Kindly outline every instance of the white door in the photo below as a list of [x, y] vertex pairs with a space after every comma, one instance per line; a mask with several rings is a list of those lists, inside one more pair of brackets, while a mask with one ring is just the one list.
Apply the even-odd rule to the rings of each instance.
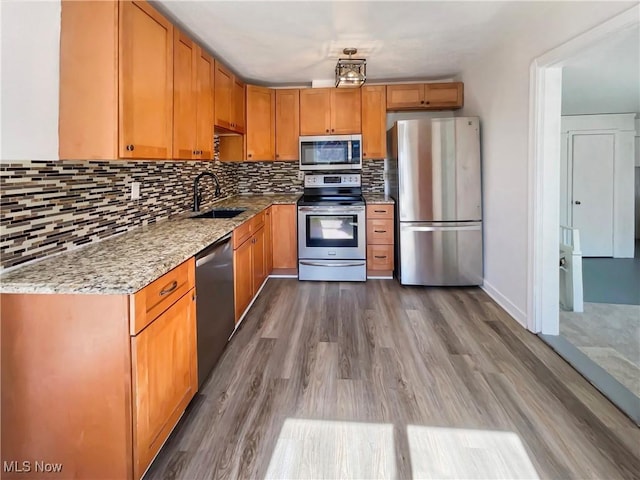
[[572, 227], [579, 229], [583, 256], [602, 257], [613, 257], [613, 171], [615, 138], [614, 134], [604, 134], [576, 134], [572, 135]]

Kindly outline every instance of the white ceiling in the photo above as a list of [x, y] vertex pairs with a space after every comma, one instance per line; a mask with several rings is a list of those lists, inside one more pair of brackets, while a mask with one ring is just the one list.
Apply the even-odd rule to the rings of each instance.
[[366, 57], [368, 81], [454, 78], [468, 61], [492, 48], [496, 43], [517, 30], [519, 25], [535, 16], [552, 14], [555, 2], [531, 2], [381, 1], [182, 1], [158, 0], [155, 4], [176, 23], [184, 28], [245, 79], [253, 83], [273, 85], [308, 85], [314, 80], [332, 80], [336, 63], [345, 47], [358, 48], [357, 57]]
[[579, 54], [565, 63], [563, 69], [562, 114], [572, 114], [619, 113], [640, 112], [640, 26], [636, 26], [618, 33]]

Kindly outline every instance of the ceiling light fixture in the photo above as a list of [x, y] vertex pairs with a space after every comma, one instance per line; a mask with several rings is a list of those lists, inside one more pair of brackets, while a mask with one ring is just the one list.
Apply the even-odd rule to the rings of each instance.
[[345, 48], [343, 51], [344, 54], [349, 56], [349, 58], [340, 58], [336, 66], [335, 73], [336, 87], [351, 88], [357, 88], [362, 86], [366, 80], [366, 59], [359, 59], [351, 58], [351, 56], [357, 52], [357, 48]]

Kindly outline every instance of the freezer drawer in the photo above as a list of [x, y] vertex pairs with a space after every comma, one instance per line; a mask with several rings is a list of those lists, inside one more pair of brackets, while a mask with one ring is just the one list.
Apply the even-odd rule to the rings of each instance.
[[398, 266], [398, 277], [401, 283], [407, 285], [449, 286], [464, 285], [481, 285], [483, 281], [482, 238], [482, 222], [460, 222], [443, 225], [442, 223], [401, 223], [397, 248]]

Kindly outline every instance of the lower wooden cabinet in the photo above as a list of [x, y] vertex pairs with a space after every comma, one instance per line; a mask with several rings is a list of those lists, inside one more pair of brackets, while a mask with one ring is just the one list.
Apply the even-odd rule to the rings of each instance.
[[272, 229], [273, 273], [292, 274], [297, 273], [298, 260], [297, 241], [297, 209], [296, 205], [274, 205], [271, 207], [272, 215]]
[[133, 418], [134, 478], [140, 478], [147, 468], [177, 422], [197, 390], [196, 323], [194, 294], [192, 290], [181, 298], [140, 333], [131, 339], [132, 370]]
[[267, 269], [268, 253], [266, 241], [266, 223], [267, 213], [263, 211], [234, 230], [234, 253], [233, 257], [234, 265], [234, 290], [235, 320], [237, 324], [268, 275]]
[[367, 272], [368, 276], [392, 276], [394, 268], [394, 210], [392, 204], [371, 204], [367, 206]]
[[[61, 478], [111, 478], [139, 480], [168, 436], [197, 390], [197, 369], [194, 260], [191, 259], [133, 295], [71, 294], [2, 294], [0, 316], [2, 326], [0, 375], [1, 387], [3, 459], [40, 460], [63, 464]], [[33, 469], [29, 472], [3, 472], [2, 478], [39, 479], [43, 474]]]

